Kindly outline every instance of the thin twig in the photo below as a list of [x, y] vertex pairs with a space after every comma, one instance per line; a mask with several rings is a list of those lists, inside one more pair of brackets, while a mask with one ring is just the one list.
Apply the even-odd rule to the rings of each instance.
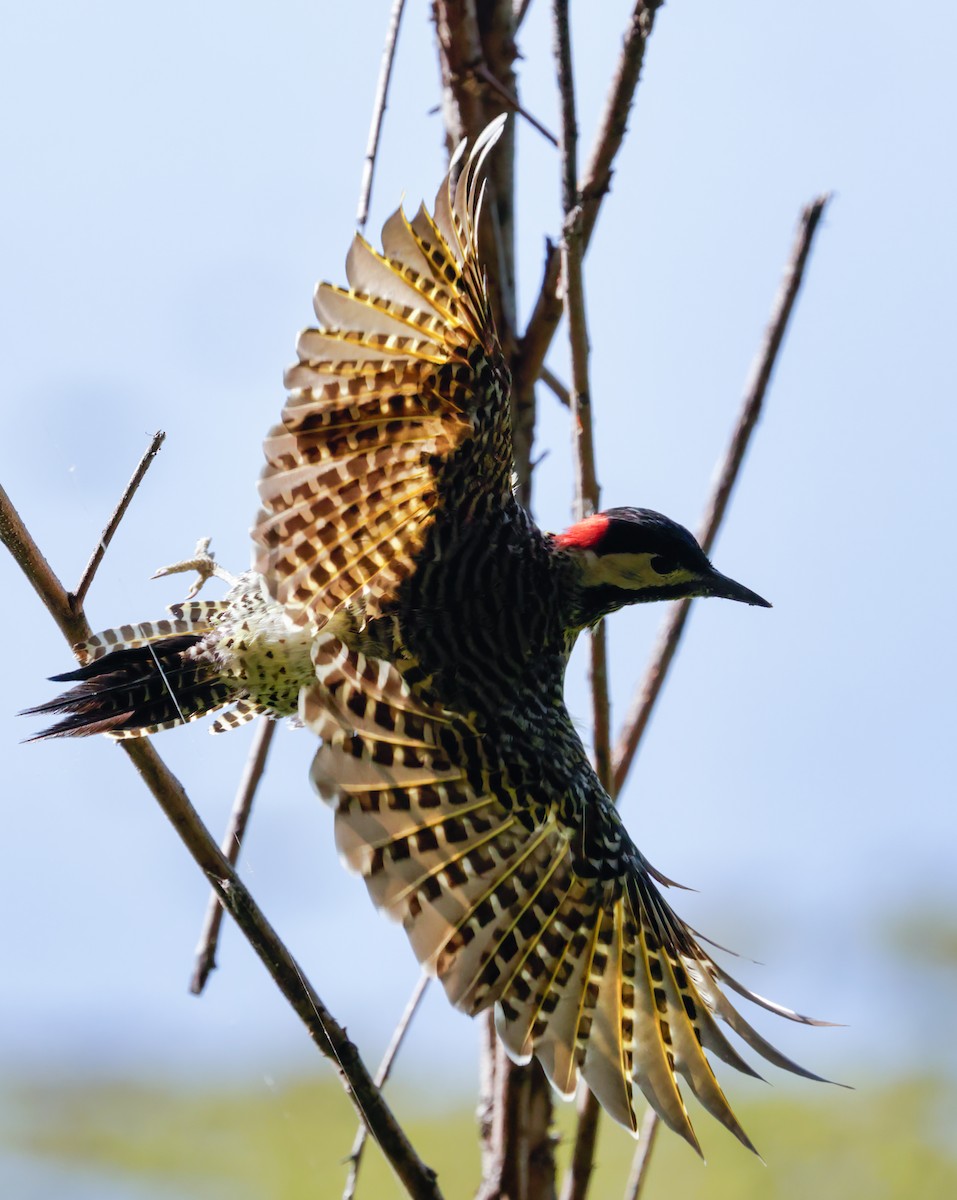
[[[306, 1027], [317, 1048], [334, 1063], [347, 1094], [410, 1195], [423, 1200], [440, 1200], [435, 1174], [420, 1159], [363, 1065], [357, 1049], [330, 1013], [207, 830], [178, 780], [170, 773], [147, 738], [119, 742], [153, 794], [186, 847], [240, 927], [278, 987]], [[0, 487], [0, 535], [71, 644], [90, 631], [82, 610], [75, 610], [60, 582], [54, 575], [4, 492]]]
[[164, 441], [166, 433], [158, 430], [153, 436], [150, 444], [140, 461], [121, 498], [109, 520], [74, 592], [76, 608], [81, 607], [101, 561], [133, 497]]
[[[572, 374], [570, 396], [576, 481], [575, 515], [579, 519], [599, 510], [600, 490], [597, 477], [589, 376], [589, 347], [582, 267], [583, 243], [583, 214], [577, 182], [577, 121], [568, 14], [568, 0], [554, 0], [553, 6], [556, 64], [561, 103], [562, 133], [561, 141], [564, 236], [561, 250], [564, 306], [569, 332]], [[592, 633], [590, 641], [590, 677], [593, 707], [593, 742], [596, 770], [604, 786], [610, 784], [610, 728], [605, 633], [603, 623]]]
[[[583, 251], [587, 250], [604, 197], [609, 190], [613, 164], [626, 132], [627, 122], [642, 68], [647, 41], [652, 31], [657, 10], [661, 7], [662, 0], [637, 0], [627, 28], [591, 156], [579, 183], [583, 213]], [[521, 404], [529, 403], [527, 394], [533, 391], [563, 310], [558, 267], [559, 250], [549, 246], [541, 287], [523, 338], [513, 373], [513, 386]]]
[[637, 1200], [645, 1182], [653, 1148], [660, 1125], [660, 1121], [655, 1110], [649, 1107], [646, 1112], [642, 1122], [631, 1170], [625, 1191], [625, 1200]]
[[[562, 162], [564, 233], [561, 251], [562, 259], [561, 288], [570, 341], [572, 374], [570, 394], [576, 474], [576, 517], [580, 519], [600, 509], [600, 490], [597, 478], [588, 368], [589, 349], [582, 268], [584, 244], [583, 212], [577, 177], [577, 124], [567, 0], [553, 0], [554, 37], [562, 116]], [[605, 628], [604, 621], [590, 634], [590, 682], [593, 717], [593, 751], [596, 771], [605, 789], [611, 787], [610, 715]], [[584, 1200], [591, 1175], [600, 1109], [591, 1091], [584, 1090], [581, 1099], [571, 1163], [562, 1186], [562, 1200]]]
[[547, 386], [564, 406], [570, 408], [571, 404], [570, 390], [548, 367], [543, 366], [539, 377], [543, 383]]
[[521, 25], [531, 5], [531, 0], [514, 0], [513, 10], [515, 30], [517, 31]]
[[[758, 417], [802, 280], [815, 233], [829, 196], [821, 195], [805, 207], [801, 215], [797, 236], [787, 263], [762, 344], [752, 365], [739, 415], [727, 452], [716, 475], [697, 538], [707, 554], [711, 550]], [[661, 630], [645, 677], [636, 692], [616, 745], [614, 757], [614, 782], [616, 795], [621, 791], [667, 674], [685, 626], [692, 601], [684, 600], [674, 605]], [[637, 1200], [645, 1181], [659, 1120], [654, 1110], [649, 1109], [642, 1124], [642, 1140], [636, 1154], [626, 1193], [626, 1200]]]
[[[423, 973], [420, 977], [413, 991], [376, 1072], [374, 1080], [377, 1087], [381, 1089], [388, 1080], [394, 1060], [400, 1048], [427, 989], [431, 977]], [[357, 1183], [359, 1169], [363, 1152], [367, 1139], [368, 1130], [364, 1123], [360, 1123], [350, 1154], [350, 1171], [343, 1194], [343, 1200], [353, 1200]]]
[[[264, 771], [269, 750], [277, 723], [266, 715], [260, 719], [235, 798], [228, 825], [220, 848], [229, 863], [236, 866], [255, 794]], [[224, 909], [217, 894], [213, 892], [209, 899], [203, 927], [196, 952], [194, 970], [190, 983], [190, 992], [197, 995], [202, 992], [210, 974], [216, 967], [216, 954]]]
[[381, 128], [387, 101], [388, 90], [395, 54], [397, 41], [405, 0], [394, 0], [384, 46], [363, 170], [357, 214], [357, 224], [360, 229], [364, 228], [368, 218], [374, 172]]
[[561, 253], [564, 312], [568, 322], [572, 372], [570, 399], [573, 422], [573, 443], [577, 483], [575, 511], [578, 520], [598, 510], [599, 490], [596, 473], [588, 368], [589, 347], [582, 272], [583, 217], [577, 180], [577, 142], [578, 136], [568, 17], [568, 0], [553, 0], [553, 12], [558, 84], [561, 98], [561, 124], [562, 192], [564, 223]]
[[559, 144], [558, 140], [547, 127], [525, 108], [521, 104], [515, 95], [495, 77], [484, 63], [480, 63], [474, 69], [475, 76], [485, 82], [504, 99], [511, 109], [521, 116], [556, 148]]
[[[816, 230], [829, 197], [822, 194], [805, 207], [801, 215], [797, 234], [772, 310], [763, 340], [750, 371], [740, 412], [729, 446], [717, 472], [698, 534], [699, 541], [706, 553], [710, 552], [741, 466], [748, 443], [761, 411], [763, 401], [803, 277]], [[660, 631], [648, 670], [634, 696], [616, 745], [614, 756], [614, 776], [616, 792], [620, 792], [672, 660], [686, 622], [691, 601], [683, 600], [673, 606]]]

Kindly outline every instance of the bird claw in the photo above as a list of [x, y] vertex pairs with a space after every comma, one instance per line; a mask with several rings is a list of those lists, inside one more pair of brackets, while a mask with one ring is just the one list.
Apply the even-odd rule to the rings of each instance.
[[209, 549], [211, 538], [206, 536], [197, 542], [193, 556], [187, 559], [159, 568], [150, 578], [155, 579], [176, 573], [197, 572], [198, 578], [192, 585], [186, 595], [187, 600], [194, 598], [209, 579], [215, 576], [234, 586], [237, 578], [217, 564]]

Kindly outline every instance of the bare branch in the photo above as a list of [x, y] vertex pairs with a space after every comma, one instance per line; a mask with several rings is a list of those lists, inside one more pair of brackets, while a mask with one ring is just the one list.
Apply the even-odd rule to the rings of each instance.
[[386, 105], [389, 85], [395, 54], [396, 46], [405, 0], [394, 0], [390, 15], [378, 81], [364, 165], [357, 211], [357, 223], [360, 229], [364, 228], [368, 218], [372, 186], [380, 133]]
[[[551, 1089], [538, 1062], [519, 1068], [509, 1059], [495, 1032], [493, 1015], [489, 1012], [485, 1025], [487, 1038], [483, 1053], [482, 1140], [482, 1182], [474, 1200], [551, 1200], [554, 1196], [554, 1142], [550, 1130], [552, 1111]], [[490, 1093], [492, 1100], [490, 1108], [485, 1102]]]
[[[220, 848], [229, 863], [236, 866], [256, 791], [263, 774], [276, 725], [274, 719], [264, 716], [259, 720], [257, 729], [234, 802], [229, 822]], [[190, 982], [190, 992], [197, 995], [202, 992], [210, 974], [216, 967], [216, 954], [224, 907], [214, 891], [209, 900], [203, 927], [197, 948], [193, 975]]]
[[516, 96], [494, 77], [485, 64], [481, 63], [475, 69], [476, 76], [485, 82], [497, 92], [513, 111], [522, 117], [554, 146], [558, 147], [558, 139], [549, 131], [547, 127], [522, 106]]
[[[716, 479], [698, 538], [706, 552], [710, 551], [758, 415], [808, 255], [813, 234], [827, 198], [822, 196], [804, 210], [798, 235], [762, 346], [751, 372], [742, 408], [724, 461]], [[615, 750], [612, 795], [617, 796], [622, 788], [683, 631], [691, 601], [674, 604], [660, 634], [649, 667], [629, 711]], [[563, 1190], [563, 1200], [580, 1200], [585, 1195], [592, 1168], [600, 1107], [590, 1093], [581, 1101], [571, 1168]], [[637, 1196], [647, 1170], [658, 1116], [650, 1109], [642, 1126], [642, 1141], [632, 1174], [630, 1195]]]
[[[236, 921], [279, 988], [306, 1027], [317, 1048], [335, 1064], [346, 1092], [410, 1195], [425, 1200], [441, 1200], [434, 1172], [421, 1161], [369, 1075], [354, 1045], [326, 1007], [206, 829], [178, 780], [168, 771], [148, 738], [119, 742], [186, 847]], [[73, 608], [71, 600], [37, 548], [5, 492], [0, 487], [0, 535], [71, 644], [90, 634], [84, 613]]]
[[577, 1107], [578, 1117], [572, 1151], [572, 1158], [563, 1181], [560, 1200], [585, 1200], [594, 1166], [597, 1136], [601, 1113], [600, 1107], [593, 1093], [584, 1087], [578, 1097]]
[[[511, 0], [432, 0], [442, 91], [442, 108], [446, 131], [446, 146], [449, 154], [464, 138], [473, 144], [488, 122], [499, 113], [520, 107], [516, 78], [512, 67], [516, 54]], [[487, 196], [483, 210], [482, 227], [489, 294], [494, 321], [507, 359], [511, 359], [515, 346], [514, 186], [514, 123], [509, 121], [486, 168]], [[528, 467], [517, 454], [517, 466], [520, 476]]]
[[102, 533], [100, 540], [89, 561], [74, 593], [76, 607], [81, 607], [101, 561], [133, 497], [166, 437], [165, 431], [157, 431], [152, 437], [150, 445], [142, 457], [121, 498]]
[[89, 637], [91, 630], [81, 608], [75, 606], [74, 599], [64, 588], [33, 540], [4, 489], [0, 486], [0, 539], [8, 549], [30, 583], [48, 609], [71, 646]]
[[660, 1121], [655, 1110], [649, 1107], [645, 1114], [641, 1127], [630, 1174], [625, 1191], [625, 1200], [637, 1200], [645, 1182], [657, 1133], [660, 1127]]
[[438, 50], [443, 100], [442, 108], [446, 134], [446, 147], [449, 154], [464, 138], [473, 143], [489, 119], [473, 74], [475, 65], [482, 61], [483, 54], [475, 0], [433, 0], [433, 16]]
[[[561, 288], [571, 351], [572, 378], [570, 393], [576, 473], [575, 515], [578, 519], [600, 510], [600, 490], [597, 478], [588, 368], [589, 348], [582, 267], [584, 244], [584, 216], [577, 178], [577, 124], [567, 0], [553, 0], [555, 49], [562, 115], [562, 161], [564, 236], [561, 251]], [[590, 680], [593, 716], [593, 751], [596, 771], [605, 789], [611, 788], [610, 712], [605, 627], [604, 621], [590, 635]], [[600, 1109], [591, 1091], [583, 1090], [579, 1103], [579, 1115], [571, 1164], [562, 1186], [562, 1200], [584, 1200], [592, 1170]]]
[[[465, 136], [472, 142], [492, 117], [518, 104], [518, 89], [512, 65], [515, 57], [513, 0], [432, 0], [442, 87], [447, 149], [454, 147]], [[483, 1049], [483, 1082], [493, 1081], [495, 1120], [482, 1120], [483, 1199], [521, 1195], [529, 1200], [552, 1195], [554, 1177], [552, 1140], [550, 1135], [551, 1089], [538, 1062], [518, 1068], [503, 1054], [490, 1023]], [[515, 354], [514, 185], [514, 122], [508, 122], [494, 154], [488, 160], [488, 188], [481, 233], [491, 306], [506, 360], [511, 367]], [[512, 420], [515, 467], [526, 503], [529, 497], [532, 412], [522, 408], [512, 390]], [[485, 68], [501, 87], [489, 85]], [[503, 100], [504, 88], [513, 103]]]
[[[394, 1061], [427, 989], [431, 977], [423, 973], [413, 991], [377, 1070], [374, 1081], [377, 1087], [381, 1089], [387, 1081]], [[358, 1173], [364, 1148], [366, 1143], [368, 1130], [365, 1123], [360, 1123], [350, 1154], [350, 1170], [342, 1200], [353, 1200], [358, 1178]]]
[[[762, 343], [751, 369], [738, 419], [724, 458], [716, 475], [698, 535], [699, 541], [706, 553], [710, 552], [743, 461], [746, 449], [761, 411], [764, 398], [803, 277], [815, 233], [829, 197], [823, 194], [806, 206], [801, 215], [797, 234], [772, 310]], [[616, 746], [614, 757], [614, 776], [616, 792], [621, 790], [669, 668], [686, 622], [691, 601], [685, 600], [673, 605], [661, 629], [646, 675], [634, 696]]]
[[531, 5], [531, 0], [514, 0], [513, 10], [514, 14], [514, 23], [516, 32], [521, 25]]
[[547, 367], [543, 366], [540, 375], [540, 379], [548, 387], [564, 406], [570, 408], [571, 404], [570, 392], [567, 386]]
[[98, 544], [90, 558], [74, 594], [76, 607], [81, 607], [101, 561], [133, 497], [166, 437], [165, 431], [157, 431], [152, 437], [150, 445], [142, 457], [121, 498], [102, 533]]
[[[662, 0], [638, 0], [634, 8], [606, 101], [606, 105], [589, 162], [580, 182], [580, 192], [583, 211], [583, 251], [587, 250], [603, 199], [609, 188], [614, 160], [621, 145], [643, 62], [646, 45]], [[543, 282], [524, 336], [513, 372], [514, 388], [520, 398], [532, 390], [540, 372], [562, 313], [558, 263], [559, 251], [551, 246], [547, 254]]]
[[[561, 250], [564, 306], [569, 332], [572, 372], [570, 398], [573, 423], [573, 443], [576, 468], [576, 493], [575, 510], [578, 520], [599, 510], [600, 490], [597, 477], [588, 366], [589, 348], [582, 268], [583, 240], [583, 214], [577, 183], [577, 117], [568, 15], [568, 0], [554, 0], [553, 9], [556, 64], [561, 103], [562, 133], [561, 141], [564, 236]], [[600, 626], [591, 635], [591, 681], [596, 769], [605, 787], [610, 783], [610, 725], [604, 628]]]

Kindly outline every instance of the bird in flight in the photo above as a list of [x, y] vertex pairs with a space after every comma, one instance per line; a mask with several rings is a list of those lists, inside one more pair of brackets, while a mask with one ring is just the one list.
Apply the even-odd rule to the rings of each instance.
[[710, 1113], [752, 1150], [712, 1071], [708, 1054], [755, 1075], [721, 1029], [726, 1025], [765, 1060], [816, 1079], [773, 1047], [736, 1011], [726, 989], [795, 1022], [817, 1023], [748, 991], [725, 971], [661, 895], [668, 882], [638, 850], [591, 764], [563, 700], [564, 672], [578, 634], [627, 604], [710, 595], [767, 607], [767, 601], [715, 570], [689, 531], [654, 511], [623, 506], [587, 517], [558, 535], [542, 531], [514, 495], [508, 371], [493, 323], [477, 244], [484, 161], [503, 129], [499, 117], [477, 140], [467, 159], [461, 146], [430, 213], [423, 205], [410, 222], [400, 208], [383, 226], [381, 252], [356, 234], [347, 258], [348, 288], [321, 283], [314, 296], [318, 325], [301, 333], [280, 423], [266, 436], [252, 570], [236, 578], [225, 599], [174, 604], [168, 619], [106, 631], [75, 647], [81, 666], [55, 678], [73, 688], [30, 712], [61, 717], [42, 737], [103, 733], [138, 738], [222, 709], [213, 729], [230, 728], [256, 715], [294, 716], [320, 740], [310, 777], [334, 811], [336, 844], [346, 864], [364, 878], [374, 903], [403, 925], [420, 963], [441, 981], [452, 1004], [472, 1015], [494, 1006], [497, 1034], [516, 1063], [537, 1058], [557, 1091], [569, 1098], [582, 1077], [609, 1115], [635, 1133], [638, 1091], [666, 1123], [698, 1149], [679, 1078]]

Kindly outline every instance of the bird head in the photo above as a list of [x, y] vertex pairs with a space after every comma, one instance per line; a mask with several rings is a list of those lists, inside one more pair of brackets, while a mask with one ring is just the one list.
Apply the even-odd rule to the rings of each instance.
[[554, 537], [555, 547], [577, 558], [581, 569], [581, 625], [589, 625], [607, 613], [630, 603], [709, 596], [721, 597], [763, 607], [771, 607], [763, 598], [715, 569], [689, 530], [655, 511], [623, 506], [590, 516]]

